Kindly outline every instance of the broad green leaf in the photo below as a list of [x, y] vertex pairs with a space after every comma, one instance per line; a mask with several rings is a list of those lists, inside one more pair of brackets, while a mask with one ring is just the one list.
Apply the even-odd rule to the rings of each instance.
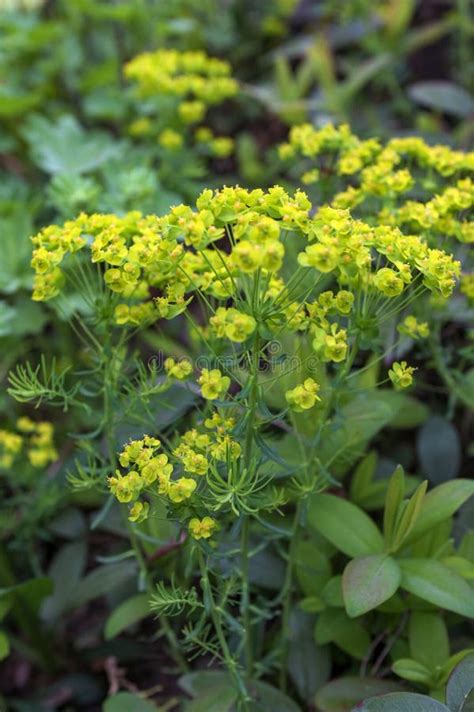
[[14, 604], [20, 599], [22, 603], [27, 605], [34, 612], [38, 611], [44, 599], [51, 594], [54, 584], [51, 578], [47, 577], [38, 577], [40, 578], [30, 579], [26, 581], [7, 588], [0, 589], [0, 599], [6, 598]]
[[463, 88], [453, 82], [441, 80], [428, 80], [413, 84], [409, 89], [409, 95], [411, 99], [423, 106], [449, 114], [465, 118], [474, 112], [474, 97]]
[[462, 479], [456, 479], [439, 485], [425, 495], [418, 519], [415, 525], [407, 538], [406, 543], [413, 541], [418, 538], [450, 517], [474, 494], [474, 480]]
[[327, 647], [316, 645], [313, 634], [314, 617], [297, 610], [294, 610], [290, 618], [287, 662], [289, 673], [302, 699], [309, 702], [313, 699], [316, 692], [329, 678], [331, 666], [331, 658]]
[[375, 678], [351, 677], [343, 677], [331, 681], [321, 688], [316, 695], [315, 701], [317, 708], [323, 712], [350, 712], [354, 709], [354, 705], [373, 695], [380, 695], [400, 690], [402, 685], [394, 681]]
[[368, 515], [352, 503], [339, 497], [328, 494], [319, 494], [311, 496], [308, 514], [308, 522], [314, 527], [342, 552], [351, 557], [363, 556], [382, 552], [384, 543], [379, 529]]
[[5, 659], [9, 655], [10, 649], [10, 645], [9, 640], [7, 635], [4, 631], [0, 630], [0, 661]]
[[322, 590], [331, 576], [331, 566], [328, 558], [319, 550], [315, 541], [311, 540], [298, 539], [295, 547], [294, 558], [294, 563], [297, 579], [305, 595], [319, 597]]
[[323, 464], [330, 463], [331, 471], [340, 476], [346, 473], [349, 469], [364, 453], [370, 440], [397, 415], [401, 406], [400, 402], [392, 397], [392, 392], [378, 389], [355, 396], [348, 404], [341, 408], [327, 432], [323, 434], [319, 456]]
[[417, 661], [425, 666], [430, 670], [434, 670], [438, 666], [444, 665], [448, 659], [450, 654], [448, 633], [444, 618], [438, 613], [434, 613], [422, 611], [413, 611], [410, 616], [409, 629], [409, 643], [411, 656]]
[[342, 584], [344, 601], [347, 613], [352, 618], [362, 615], [375, 608], [392, 597], [399, 587], [401, 576], [400, 568], [394, 559], [384, 554], [353, 559], [346, 567], [343, 574]]
[[158, 709], [154, 703], [138, 696], [127, 692], [121, 692], [108, 698], [103, 705], [103, 712], [158, 712]]
[[429, 559], [398, 560], [402, 573], [401, 588], [435, 605], [465, 617], [474, 618], [474, 596], [472, 590], [466, 581], [438, 561]]
[[410, 429], [415, 428], [428, 419], [430, 412], [428, 407], [412, 396], [399, 392], [394, 391], [392, 395], [398, 398], [400, 406], [398, 411], [390, 422], [390, 427], [400, 429]]
[[55, 121], [51, 121], [40, 115], [31, 116], [26, 126], [23, 130], [23, 134], [29, 143], [34, 162], [48, 174], [80, 174], [94, 170], [112, 157], [118, 154], [118, 146], [108, 134], [98, 131], [86, 132], [73, 116], [63, 115]]
[[409, 681], [422, 683], [428, 685], [431, 678], [431, 670], [421, 663], [411, 658], [397, 659], [392, 667], [393, 672], [400, 677]]
[[63, 545], [54, 558], [48, 572], [54, 583], [54, 592], [49, 598], [45, 600], [42, 609], [42, 615], [45, 620], [50, 621], [56, 620], [67, 610], [73, 608], [79, 582], [86, 564], [87, 548], [85, 540], [81, 539]]
[[451, 674], [448, 681], [446, 689], [446, 701], [451, 712], [458, 712], [469, 694], [474, 688], [474, 653], [464, 658], [456, 667]]
[[[252, 701], [251, 706], [252, 712], [274, 712], [278, 709], [278, 712], [302, 712], [298, 704], [286, 695], [276, 688], [266, 683], [260, 681], [256, 681], [249, 684]], [[206, 711], [203, 708], [203, 712], [209, 712], [209, 707]]]
[[469, 692], [464, 701], [460, 710], [460, 712], [474, 712], [474, 689]]
[[199, 693], [194, 699], [186, 703], [184, 708], [184, 712], [231, 712], [235, 709], [234, 704], [237, 698], [237, 693], [230, 683], [225, 687], [212, 687], [203, 692]]
[[101, 566], [94, 569], [83, 578], [77, 585], [73, 600], [73, 605], [78, 606], [82, 605], [100, 596], [106, 595], [123, 583], [136, 575], [136, 566], [134, 562], [130, 561], [125, 561], [120, 563]]
[[397, 692], [377, 697], [363, 701], [363, 704], [357, 707], [357, 712], [449, 712], [448, 708], [443, 704], [427, 696], [415, 693], [403, 692]]
[[335, 608], [328, 608], [319, 615], [315, 627], [315, 638], [317, 643], [323, 645], [330, 642], [333, 642], [350, 655], [358, 660], [362, 660], [366, 654], [370, 643], [370, 638], [368, 633], [359, 621], [351, 620], [343, 609]]
[[229, 673], [216, 671], [198, 671], [185, 674], [180, 677], [178, 683], [181, 689], [191, 697], [196, 697], [204, 693], [211, 688], [223, 688], [232, 686], [232, 681]]
[[332, 607], [344, 607], [343, 593], [342, 588], [342, 575], [338, 575], [331, 578], [327, 583], [321, 593], [322, 598], [326, 605]]
[[113, 638], [128, 627], [133, 624], [141, 620], [150, 614], [149, 599], [149, 594], [143, 593], [128, 599], [118, 606], [109, 617], [105, 626], [105, 638], [108, 640]]
[[461, 446], [459, 434], [455, 427], [447, 420], [439, 416], [434, 416], [425, 422], [419, 432], [417, 442], [417, 450], [421, 465], [422, 472], [428, 477], [431, 483], [438, 484], [455, 478], [459, 471], [461, 460]]

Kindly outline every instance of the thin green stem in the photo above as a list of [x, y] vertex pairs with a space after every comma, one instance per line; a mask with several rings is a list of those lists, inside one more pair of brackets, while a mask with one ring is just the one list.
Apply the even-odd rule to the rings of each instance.
[[211, 618], [223, 656], [223, 661], [231, 676], [238, 690], [243, 712], [250, 712], [249, 701], [249, 697], [245, 683], [240, 673], [237, 662], [229, 649], [224, 630], [220, 607], [215, 600], [209, 578], [208, 567], [200, 548], [197, 549], [199, 565], [201, 576], [201, 584], [205, 598], [207, 602]]
[[287, 685], [287, 667], [288, 645], [290, 634], [289, 626], [291, 610], [293, 581], [294, 563], [296, 552], [297, 533], [302, 511], [302, 498], [297, 501], [293, 523], [290, 535], [290, 542], [286, 567], [285, 577], [281, 594], [283, 602], [281, 625], [281, 643], [280, 674], [279, 681], [281, 690], [285, 693]]

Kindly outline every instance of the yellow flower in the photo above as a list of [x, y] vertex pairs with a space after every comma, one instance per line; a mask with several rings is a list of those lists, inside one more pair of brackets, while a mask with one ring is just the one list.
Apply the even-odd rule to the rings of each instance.
[[413, 374], [416, 369], [408, 366], [406, 360], [401, 362], [394, 362], [391, 369], [388, 372], [389, 377], [397, 390], [409, 387], [413, 382]]
[[307, 378], [303, 383], [288, 391], [285, 393], [286, 400], [291, 408], [297, 412], [300, 412], [312, 408], [316, 402], [321, 400], [317, 394], [320, 388], [320, 386], [311, 378]]
[[172, 129], [165, 129], [159, 134], [158, 138], [158, 142], [160, 146], [171, 151], [174, 151], [182, 147], [184, 140], [182, 135], [176, 131]]
[[400, 295], [403, 291], [404, 287], [404, 283], [400, 276], [393, 270], [389, 268], [382, 268], [375, 273], [373, 280], [375, 287], [386, 296], [393, 297]]
[[416, 340], [421, 338], [425, 338], [429, 336], [430, 330], [427, 322], [418, 322], [415, 316], [409, 315], [404, 320], [402, 323], [398, 325], [398, 331], [403, 334], [411, 338]]
[[173, 466], [168, 462], [168, 458], [166, 454], [160, 454], [149, 461], [141, 470], [140, 474], [145, 484], [150, 485], [158, 479], [161, 481], [169, 478], [173, 471]]
[[169, 499], [174, 503], [181, 503], [190, 497], [196, 488], [197, 485], [195, 480], [188, 478], [179, 478], [176, 482], [172, 482], [169, 486], [168, 493]]
[[136, 501], [130, 510], [128, 519], [132, 522], [140, 523], [147, 519], [149, 511], [149, 502]]
[[212, 517], [207, 516], [202, 519], [195, 518], [191, 519], [189, 523], [189, 530], [193, 538], [197, 540], [204, 538], [205, 539], [210, 538], [216, 529], [217, 527], [217, 523]]
[[126, 503], [130, 502], [138, 497], [143, 486], [143, 481], [138, 472], [134, 471], [129, 472], [127, 475], [123, 476], [117, 470], [116, 475], [108, 478], [108, 484], [111, 491], [119, 502]]
[[337, 250], [334, 246], [323, 244], [315, 244], [307, 247], [305, 252], [298, 254], [298, 262], [303, 266], [313, 267], [323, 273], [327, 273], [332, 271], [337, 267], [339, 260], [339, 255]]
[[201, 386], [201, 391], [202, 397], [208, 400], [214, 400], [223, 398], [227, 392], [230, 385], [230, 378], [222, 375], [221, 371], [218, 369], [207, 370], [209, 369], [203, 369], [197, 383]]
[[183, 359], [177, 362], [172, 358], [167, 358], [164, 363], [165, 373], [166, 371], [167, 375], [178, 380], [184, 380], [191, 374], [193, 369], [191, 362], [187, 359]]
[[29, 417], [23, 416], [17, 420], [16, 426], [20, 432], [29, 433], [35, 430], [35, 423]]

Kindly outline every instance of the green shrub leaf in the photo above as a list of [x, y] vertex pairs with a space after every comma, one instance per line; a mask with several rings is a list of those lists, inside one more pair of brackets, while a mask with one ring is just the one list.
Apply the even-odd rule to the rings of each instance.
[[464, 709], [463, 705], [469, 695], [474, 688], [474, 654], [470, 654], [461, 661], [452, 672], [447, 684], [446, 693], [446, 701], [451, 712], [456, 712]]
[[444, 483], [427, 493], [423, 501], [418, 519], [408, 536], [406, 542], [407, 543], [415, 540], [453, 515], [474, 493], [474, 480], [462, 479], [456, 479], [456, 480]]
[[144, 618], [150, 614], [149, 597], [147, 593], [142, 593], [128, 599], [116, 608], [109, 617], [105, 626], [105, 638], [108, 640], [114, 637], [128, 627]]
[[399, 564], [402, 571], [401, 588], [435, 605], [470, 618], [474, 618], [474, 598], [473, 591], [465, 580], [438, 561], [429, 559], [414, 559], [410, 560], [400, 560]]
[[356, 708], [357, 712], [448, 712], [448, 708], [443, 704], [427, 696], [414, 693], [404, 692], [395, 692], [379, 697], [375, 697], [366, 701], [361, 705]]
[[373, 609], [393, 596], [399, 586], [401, 578], [400, 568], [394, 559], [383, 554], [354, 559], [346, 566], [343, 576], [343, 593], [344, 601], [347, 612], [350, 617], [357, 617]]
[[375, 524], [366, 513], [350, 502], [330, 494], [318, 494], [311, 497], [308, 517], [310, 524], [323, 534], [327, 539], [346, 555], [353, 557], [363, 556], [382, 552], [384, 544], [382, 535]]

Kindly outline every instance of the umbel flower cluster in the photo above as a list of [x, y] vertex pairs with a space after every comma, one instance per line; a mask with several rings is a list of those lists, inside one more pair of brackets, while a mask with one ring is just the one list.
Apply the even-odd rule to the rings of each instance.
[[[223, 466], [230, 470], [241, 454], [241, 446], [230, 434], [235, 424], [232, 418], [222, 416], [216, 411], [202, 423], [205, 428], [189, 430], [182, 435], [170, 453], [164, 452], [158, 439], [146, 436], [141, 440], [135, 440], [126, 445], [119, 457], [119, 464], [128, 471], [124, 475], [119, 469], [109, 480], [109, 487], [120, 503], [132, 503], [129, 516], [130, 521], [140, 522], [147, 518], [150, 510], [150, 501], [159, 498], [171, 507], [173, 513], [187, 520], [189, 531], [195, 539], [209, 538], [218, 526], [216, 520], [208, 514], [222, 505], [216, 505], [217, 500], [206, 497], [213, 482], [217, 485], [222, 477], [221, 470]], [[210, 373], [204, 371], [200, 379], [203, 397], [211, 399], [224, 395], [231, 380], [215, 369]], [[209, 377], [218, 385], [216, 391], [208, 392]]]
[[227, 62], [210, 57], [201, 51], [191, 51], [181, 52], [174, 50], [163, 49], [153, 52], [145, 52], [132, 59], [124, 68], [125, 77], [134, 82], [137, 108], [143, 114], [134, 120], [130, 126], [131, 135], [155, 137], [161, 147], [171, 153], [183, 148], [192, 128], [194, 141], [213, 156], [226, 157], [233, 151], [233, 141], [228, 137], [222, 136], [216, 137], [208, 126], [203, 125], [208, 108], [235, 96], [238, 92], [238, 83], [230, 76], [231, 68]]
[[336, 127], [330, 124], [320, 129], [306, 124], [292, 128], [288, 141], [279, 147], [280, 156], [288, 165], [296, 166], [304, 184], [322, 183], [329, 177], [333, 182], [332, 195], [325, 198], [335, 207], [353, 209], [357, 215], [371, 215], [372, 223], [393, 225], [418, 234], [429, 235], [434, 242], [449, 236], [461, 242], [470, 243], [474, 242], [474, 224], [467, 215], [474, 204], [474, 184], [471, 178], [474, 168], [474, 152], [468, 153], [453, 150], [445, 145], [430, 146], [419, 137], [393, 138], [383, 145], [376, 139], [361, 140], [353, 134], [347, 124]]
[[[291, 195], [278, 185], [267, 191], [228, 187], [216, 191], [204, 190], [193, 208], [181, 204], [162, 217], [130, 213], [122, 217], [110, 215], [83, 215], [60, 226], [49, 226], [34, 237], [35, 300], [49, 300], [70, 286], [78, 288], [81, 274], [94, 281], [88, 287], [98, 319], [111, 319], [124, 335], [161, 319], [173, 319], [183, 314], [193, 329], [199, 349], [210, 357], [209, 366], [195, 373], [190, 361], [165, 360], [164, 368], [168, 381], [198, 380], [188, 386], [204, 400], [204, 412], [197, 425], [165, 449], [155, 437], [146, 436], [125, 446], [119, 457], [121, 468], [109, 478], [110, 489], [120, 502], [129, 504], [131, 521], [143, 521], [152, 511], [155, 498], [160, 499], [195, 539], [208, 539], [219, 527], [220, 515], [248, 513], [274, 508], [285, 501], [286, 491], [268, 480], [253, 460], [251, 439], [242, 436], [249, 410], [256, 414], [259, 361], [267, 359], [267, 345], [286, 333], [318, 363], [317, 375], [300, 367], [285, 386], [281, 417], [290, 419], [321, 405], [330, 409], [330, 399], [318, 375], [332, 374], [339, 380], [349, 372], [358, 352], [380, 353], [379, 329], [389, 319], [402, 335], [417, 340], [429, 336], [430, 324], [420, 318], [424, 296], [450, 297], [460, 273], [460, 264], [447, 252], [430, 245], [429, 235], [406, 233], [398, 226], [375, 224], [352, 216], [348, 209], [324, 205], [314, 212], [306, 194], [300, 190]], [[412, 385], [414, 368], [403, 362], [393, 364], [386, 378], [398, 389]], [[217, 355], [230, 355], [237, 368], [222, 366]]]
[[[115, 304], [115, 323], [134, 325], [163, 318], [173, 318], [184, 311], [195, 294], [213, 301], [210, 320], [203, 330], [209, 337], [242, 343], [258, 328], [272, 334], [280, 328], [308, 332], [313, 336], [314, 347], [324, 360], [342, 361], [345, 357], [346, 334], [334, 317], [358, 319], [379, 314], [383, 302], [404, 296], [408, 301], [426, 290], [449, 298], [460, 272], [460, 264], [447, 252], [430, 246], [424, 235], [405, 234], [398, 226], [376, 226], [352, 217], [349, 210], [324, 206], [311, 216], [311, 203], [301, 190], [290, 196], [282, 187], [276, 186], [267, 191], [228, 187], [218, 191], [205, 190], [197, 200], [195, 210], [181, 204], [164, 217], [146, 216], [134, 212], [121, 217], [113, 215], [83, 215], [61, 226], [49, 226], [34, 237], [33, 267], [36, 273], [33, 298], [44, 302], [58, 295], [65, 285], [66, 278], [79, 272], [74, 265], [89, 269], [92, 263], [102, 266], [101, 289], [105, 289]], [[289, 248], [293, 254], [297, 245], [302, 247], [297, 254], [294, 272], [288, 280], [283, 276], [285, 256]], [[333, 288], [323, 291], [324, 284]]]
[[15, 430], [0, 430], [0, 470], [10, 470], [19, 456], [25, 455], [32, 466], [36, 468], [41, 468], [56, 460], [58, 456], [53, 440], [54, 430], [53, 426], [50, 422], [44, 421], [36, 422], [27, 417], [22, 417], [17, 420]]

